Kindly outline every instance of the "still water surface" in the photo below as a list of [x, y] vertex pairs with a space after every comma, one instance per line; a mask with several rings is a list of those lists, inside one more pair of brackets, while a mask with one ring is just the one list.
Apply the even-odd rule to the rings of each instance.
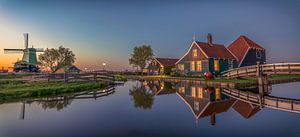
[[[96, 136], [111, 137], [150, 137], [159, 136], [166, 137], [170, 136], [175, 137], [186, 137], [207, 136], [224, 137], [228, 136], [261, 137], [269, 136], [276, 137], [300, 137], [300, 114], [265, 108], [261, 108], [257, 106], [243, 102], [237, 101], [222, 94], [222, 89], [195, 85], [158, 82], [148, 82], [128, 81], [125, 85], [117, 86], [112, 94], [98, 98], [74, 99], [50, 102], [37, 101], [31, 102], [26, 102], [24, 108], [22, 102], [0, 104], [0, 137], [92, 137]], [[289, 83], [288, 84], [272, 85], [271, 96], [277, 96], [295, 98], [300, 99], [300, 83]]]

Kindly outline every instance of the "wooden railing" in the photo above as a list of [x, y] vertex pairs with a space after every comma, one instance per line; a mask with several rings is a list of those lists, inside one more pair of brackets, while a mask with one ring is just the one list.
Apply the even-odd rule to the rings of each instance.
[[44, 74], [34, 75], [28, 79], [34, 80], [32, 81], [43, 80], [51, 81], [54, 80], [64, 80], [64, 82], [67, 82], [76, 80], [85, 81], [102, 82], [114, 82], [115, 78], [113, 74], [105, 73], [99, 73], [94, 72], [90, 73], [84, 73], [74, 74], [70, 73], [52, 74]]
[[263, 107], [267, 107], [280, 110], [291, 112], [300, 113], [300, 100], [294, 99], [284, 98], [272, 96], [256, 94], [254, 93], [242, 91], [236, 90], [238, 89], [223, 89], [223, 93], [226, 95], [239, 100], [253, 104]]
[[67, 96], [63, 96], [51, 97], [40, 98], [28, 100], [28, 102], [32, 102], [35, 101], [40, 102], [44, 102], [61, 101], [71, 99], [91, 99], [91, 98], [95, 99], [100, 97], [107, 96], [114, 93], [115, 92], [115, 88], [114, 86], [110, 86], [102, 90], [92, 91], [86, 91], [75, 93], [71, 95]]
[[76, 93], [69, 95], [58, 96], [52, 97], [47, 97], [32, 99], [27, 100], [23, 101], [22, 100], [22, 104], [20, 114], [20, 119], [25, 119], [25, 103], [31, 104], [32, 102], [36, 102], [40, 104], [44, 103], [45, 104], [47, 105], [47, 103], [52, 103], [54, 102], [58, 104], [61, 103], [69, 103], [70, 100], [74, 100], [91, 99], [96, 99], [101, 97], [108, 96], [114, 93], [115, 93], [115, 86], [112, 85], [102, 90], [92, 91], [85, 91]]
[[279, 63], [267, 64], [255, 65], [237, 68], [222, 72], [221, 75], [223, 77], [234, 78], [238, 77], [242, 77], [257, 76], [259, 72], [260, 73], [268, 75], [277, 74], [300, 74], [300, 62], [292, 62], [288, 63]]

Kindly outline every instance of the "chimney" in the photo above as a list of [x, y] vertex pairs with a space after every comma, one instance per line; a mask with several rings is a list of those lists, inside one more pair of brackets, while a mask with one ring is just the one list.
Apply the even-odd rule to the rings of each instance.
[[211, 125], [215, 125], [216, 123], [216, 114], [214, 113], [212, 113], [210, 119], [211, 117]]
[[211, 33], [208, 33], [207, 37], [207, 41], [209, 45], [212, 45], [212, 37]]

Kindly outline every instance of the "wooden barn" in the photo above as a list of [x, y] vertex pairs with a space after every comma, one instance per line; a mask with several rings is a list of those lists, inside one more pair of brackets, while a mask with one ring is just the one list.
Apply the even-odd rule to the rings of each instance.
[[175, 64], [178, 60], [179, 59], [167, 58], [153, 58], [151, 62], [149, 64], [147, 70], [148, 68], [148, 74], [154, 75], [161, 74], [167, 74], [169, 75], [171, 71], [172, 68], [175, 68]]
[[257, 64], [257, 62], [260, 62], [261, 64], [266, 62], [266, 51], [263, 47], [251, 40], [245, 36], [241, 35], [243, 36], [240, 36], [228, 46], [228, 50], [236, 57], [238, 63], [238, 67], [248, 66]]
[[187, 75], [202, 75], [206, 72], [210, 72], [215, 75], [219, 75], [221, 71], [225, 71], [229, 69], [236, 68], [238, 64], [237, 63], [236, 59], [225, 46], [221, 44], [217, 44], [213, 43], [211, 34], [208, 34], [207, 38], [207, 42], [205, 42], [193, 41], [188, 50], [181, 59], [179, 59], [176, 63], [176, 69], [180, 74]]
[[73, 65], [71, 66], [62, 68], [56, 71], [55, 73], [68, 73], [77, 74], [81, 72], [81, 70], [77, 67]]

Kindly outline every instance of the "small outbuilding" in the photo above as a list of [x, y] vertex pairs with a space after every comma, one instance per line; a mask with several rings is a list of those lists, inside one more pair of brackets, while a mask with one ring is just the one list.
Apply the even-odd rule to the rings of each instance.
[[248, 66], [252, 65], [256, 65], [257, 63], [258, 62], [262, 64], [266, 62], [266, 50], [261, 46], [243, 35], [240, 36], [228, 46], [228, 50], [236, 57], [238, 63], [238, 67]]
[[161, 74], [165, 74], [169, 75], [171, 73], [171, 69], [174, 68], [175, 68], [175, 64], [178, 60], [179, 59], [167, 58], [153, 58], [151, 62], [149, 63], [148, 68], [148, 74], [154, 75]]
[[56, 71], [56, 73], [70, 73], [75, 74], [73, 73], [77, 74], [81, 72], [81, 70], [77, 67], [73, 65], [68, 67], [62, 68]]

